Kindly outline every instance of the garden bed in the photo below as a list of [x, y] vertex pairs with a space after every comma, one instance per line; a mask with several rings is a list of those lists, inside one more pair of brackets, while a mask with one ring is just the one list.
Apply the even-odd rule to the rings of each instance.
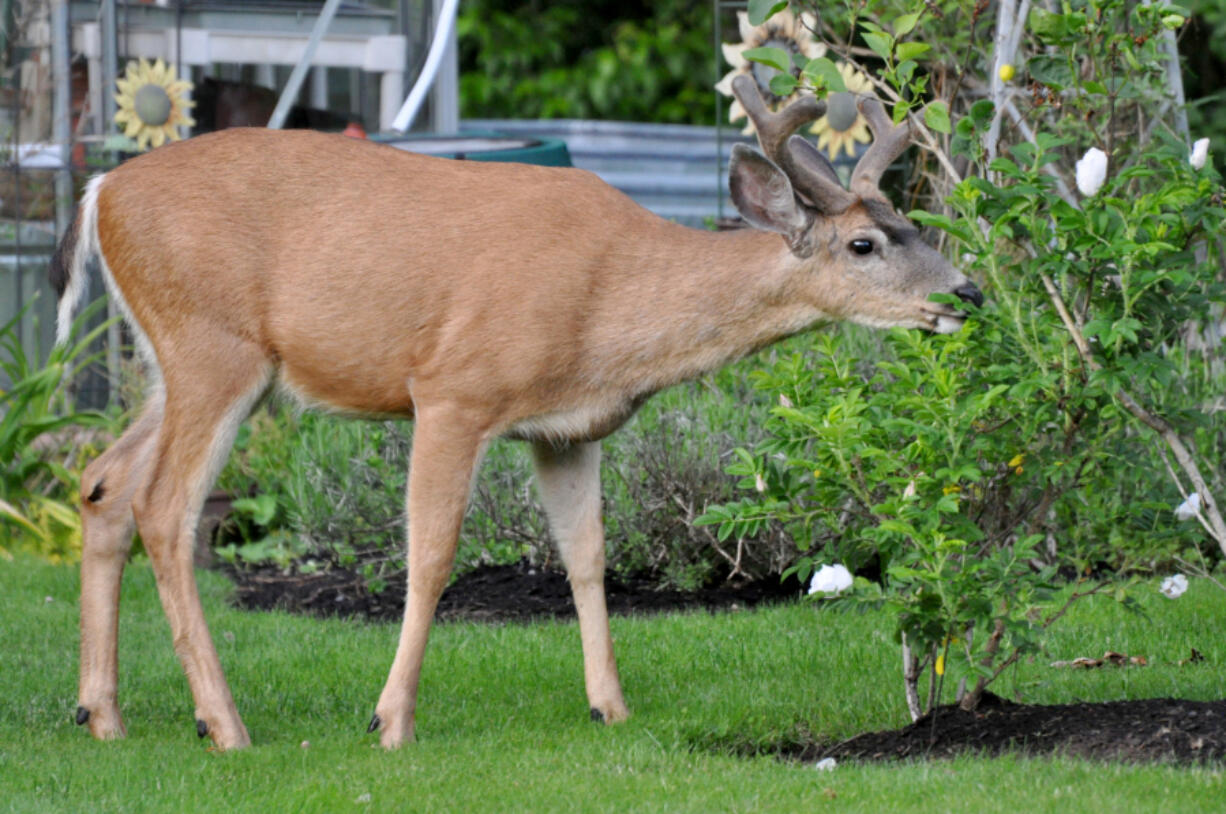
[[[403, 615], [405, 587], [402, 577], [394, 580], [379, 594], [370, 592], [361, 574], [338, 566], [312, 574], [289, 573], [275, 567], [234, 569], [224, 569], [237, 586], [236, 605], [254, 610], [278, 609], [320, 616], [358, 617], [378, 621], [399, 621]], [[442, 595], [436, 616], [441, 620], [466, 620], [501, 623], [576, 616], [569, 586], [563, 573], [520, 564], [481, 566], [458, 577]], [[620, 577], [606, 576], [606, 593], [610, 613], [623, 615], [688, 610], [733, 610], [795, 599], [801, 595], [801, 585], [794, 579], [782, 583], [776, 577], [740, 585], [719, 585], [689, 592], [659, 588], [658, 583], [644, 577]]]
[[[1033, 756], [1059, 755], [1136, 763], [1165, 762], [1188, 764], [1226, 762], [1226, 700], [1210, 701], [1159, 699], [1054, 705], [1017, 704], [987, 692], [974, 713], [948, 705], [914, 723], [898, 729], [865, 733], [835, 744], [818, 742], [782, 745], [774, 751], [783, 759], [812, 763], [832, 756], [836, 761], [863, 762], [950, 758], [966, 754], [997, 755], [1010, 750]], [[403, 614], [404, 586], [398, 580], [379, 595], [369, 592], [361, 575], [339, 567], [313, 574], [293, 574], [273, 567], [227, 571], [237, 585], [236, 604], [254, 610], [280, 609], [320, 616], [349, 616], [381, 621], [398, 621]], [[438, 609], [438, 619], [503, 623], [574, 617], [574, 607], [564, 574], [524, 564], [480, 567], [459, 577], [444, 593]], [[687, 610], [733, 610], [793, 600], [800, 595], [800, 584], [770, 579], [738, 586], [723, 585], [692, 592], [661, 590], [648, 579], [608, 576], [606, 583], [610, 613], [625, 615]]]
[[1017, 704], [987, 693], [974, 713], [952, 706], [942, 707], [904, 728], [862, 734], [836, 744], [807, 744], [782, 751], [786, 757], [807, 762], [832, 757], [839, 761], [886, 761], [910, 759], [951, 758], [969, 753], [993, 756], [1012, 750], [1032, 756], [1066, 756], [1127, 762], [1220, 763], [1226, 760], [1226, 700], [1210, 701], [1158, 699], [1053, 705]]

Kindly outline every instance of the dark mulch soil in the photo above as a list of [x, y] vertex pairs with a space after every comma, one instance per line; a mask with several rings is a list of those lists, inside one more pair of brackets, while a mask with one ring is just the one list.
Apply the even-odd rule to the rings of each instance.
[[[885, 761], [903, 759], [947, 758], [964, 753], [998, 754], [1010, 750], [1032, 755], [1062, 754], [1096, 759], [1137, 762], [1226, 763], [1226, 700], [1203, 702], [1163, 699], [1042, 706], [1016, 704], [986, 693], [978, 710], [969, 713], [952, 706], [937, 710], [935, 726], [930, 716], [902, 729], [863, 734], [838, 744], [812, 744], [783, 748], [780, 757], [811, 762], [828, 756], [840, 761]], [[226, 571], [237, 584], [237, 604], [248, 609], [281, 609], [323, 616], [352, 616], [397, 622], [403, 615], [404, 585], [398, 581], [378, 595], [368, 592], [360, 575], [337, 567], [318, 574], [285, 574], [272, 568]], [[459, 577], [443, 595], [438, 612], [439, 619], [510, 622], [575, 616], [569, 588], [563, 574], [522, 565], [483, 567]], [[725, 585], [691, 593], [659, 590], [647, 579], [618, 579], [610, 575], [606, 580], [610, 611], [616, 614], [656, 613], [681, 609], [729, 610], [794, 599], [801, 593], [795, 581], [781, 585], [777, 578], [738, 587]]]
[[[237, 586], [236, 602], [242, 608], [259, 610], [280, 609], [322, 616], [355, 616], [374, 620], [397, 621], [403, 617], [405, 585], [398, 579], [379, 594], [369, 592], [361, 575], [339, 567], [315, 574], [285, 574], [278, 568], [225, 569]], [[482, 566], [461, 576], [442, 594], [437, 613], [438, 619], [498, 622], [521, 622], [545, 618], [573, 618], [575, 613], [568, 582], [563, 574], [522, 564], [503, 566]], [[739, 586], [722, 585], [691, 592], [659, 589], [651, 580], [633, 577], [622, 579], [609, 575], [606, 579], [607, 602], [611, 613], [621, 615], [665, 612], [682, 609], [730, 610], [797, 598], [802, 588], [794, 579], [784, 583], [774, 578]]]
[[1040, 706], [1014, 703], [986, 693], [978, 709], [969, 713], [955, 706], [938, 708], [935, 723], [931, 714], [902, 729], [865, 733], [834, 745], [812, 744], [788, 751], [785, 756], [806, 762], [832, 757], [839, 761], [887, 761], [903, 759], [949, 758], [968, 753], [995, 755], [1011, 750], [1034, 756], [1057, 755], [1130, 762], [1219, 763], [1226, 761], [1226, 700], [1206, 701], [1160, 699]]

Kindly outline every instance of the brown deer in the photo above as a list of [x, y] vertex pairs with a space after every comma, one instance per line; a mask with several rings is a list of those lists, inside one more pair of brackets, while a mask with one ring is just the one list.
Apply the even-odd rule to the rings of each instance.
[[192, 569], [193, 534], [203, 500], [243, 420], [274, 383], [303, 402], [357, 415], [411, 417], [416, 421], [408, 489], [408, 594], [399, 645], [370, 727], [388, 748], [413, 740], [418, 681], [431, 620], [450, 571], [474, 473], [489, 440], [502, 435], [531, 442], [541, 496], [571, 582], [579, 623], [590, 717], [610, 724], [628, 717], [612, 649], [604, 591], [599, 441], [626, 421], [648, 396], [828, 319], [953, 332], [965, 315], [928, 297], [943, 292], [980, 305], [983, 295], [920, 237], [877, 188], [881, 175], [909, 143], [907, 127], [892, 125], [876, 99], [859, 101], [876, 137], [845, 189], [817, 150], [791, 132], [822, 115], [824, 104], [811, 97], [771, 114], [748, 77], [735, 86], [767, 157], [741, 144], [734, 149], [729, 170], [732, 200], [754, 228], [716, 234], [663, 221], [586, 171], [451, 161], [331, 135], [240, 128], [167, 145], [92, 180], [51, 268], [60, 295], [59, 330], [64, 338], [85, 285], [87, 259], [96, 255], [111, 296], [127, 318], [154, 382], [139, 418], [82, 476], [83, 547], [78, 721], [103, 740], [125, 734], [116, 699], [119, 583], [136, 525], [149, 555], [177, 653], [194, 696], [197, 731], [225, 750], [249, 745], [202, 612]]

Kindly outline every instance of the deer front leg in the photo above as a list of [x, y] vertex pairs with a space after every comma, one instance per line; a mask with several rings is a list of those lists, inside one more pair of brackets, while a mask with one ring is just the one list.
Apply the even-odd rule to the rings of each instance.
[[592, 720], [612, 723], [624, 720], [629, 715], [622, 693], [612, 643], [603, 581], [605, 564], [600, 481], [600, 446], [597, 441], [557, 447], [545, 441], [533, 444], [534, 460], [540, 493], [570, 581], [581, 633], [586, 691]]
[[368, 731], [380, 730], [381, 745], [391, 750], [414, 740], [417, 691], [430, 626], [439, 599], [448, 580], [453, 565], [458, 536], [471, 489], [472, 477], [484, 446], [484, 434], [474, 422], [467, 422], [447, 409], [417, 410], [408, 481], [408, 585], [404, 621], [394, 661]]

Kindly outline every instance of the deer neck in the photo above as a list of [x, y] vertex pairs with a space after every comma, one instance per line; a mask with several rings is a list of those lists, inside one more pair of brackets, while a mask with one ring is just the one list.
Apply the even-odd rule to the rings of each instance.
[[638, 315], [607, 324], [636, 326], [612, 338], [622, 374], [647, 394], [702, 375], [789, 335], [802, 331], [824, 317], [818, 307], [798, 295], [798, 276], [806, 274], [779, 235], [750, 229], [717, 233], [666, 225], [674, 232], [663, 241], [642, 242], [640, 246], [668, 246], [667, 255], [644, 249], [628, 259], [633, 272], [618, 280], [621, 290], [615, 301], [636, 310]]

